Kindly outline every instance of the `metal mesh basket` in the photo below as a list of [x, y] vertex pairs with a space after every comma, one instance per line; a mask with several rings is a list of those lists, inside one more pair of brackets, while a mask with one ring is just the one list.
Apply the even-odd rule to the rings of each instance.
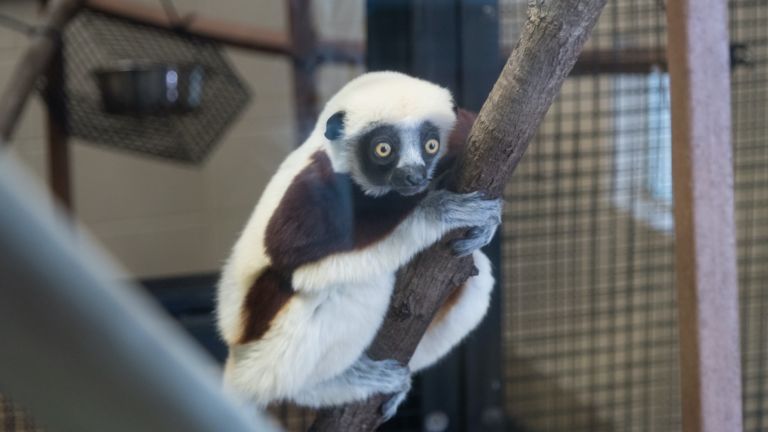
[[[65, 54], [66, 99], [69, 111], [68, 126], [70, 134], [97, 144], [184, 162], [200, 163], [205, 158], [227, 127], [244, 108], [250, 97], [248, 88], [239, 78], [216, 44], [180, 33], [140, 24], [85, 9], [69, 25], [63, 35]], [[123, 60], [138, 60], [143, 62], [202, 65], [206, 73], [201, 105], [193, 111], [187, 113], [149, 116], [133, 116], [108, 113], [102, 110], [101, 94], [92, 71], [105, 67], [109, 67]]]

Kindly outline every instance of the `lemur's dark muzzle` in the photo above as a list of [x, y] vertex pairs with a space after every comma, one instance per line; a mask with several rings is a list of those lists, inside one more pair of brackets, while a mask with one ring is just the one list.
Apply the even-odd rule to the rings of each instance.
[[428, 181], [426, 167], [422, 166], [406, 166], [401, 168], [396, 168], [393, 172], [391, 179], [391, 183], [394, 188], [399, 191], [409, 193], [407, 192], [415, 193], [421, 191], [426, 186]]

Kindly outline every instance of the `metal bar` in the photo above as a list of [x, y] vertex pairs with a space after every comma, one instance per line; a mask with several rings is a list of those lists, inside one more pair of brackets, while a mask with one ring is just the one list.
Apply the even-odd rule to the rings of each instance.
[[598, 74], [647, 74], [656, 70], [667, 70], [667, 62], [664, 50], [650, 48], [625, 48], [618, 50], [603, 50], [599, 49], [585, 50], [578, 59], [570, 75], [573, 76]]
[[[289, 35], [283, 32], [273, 31], [236, 22], [205, 17], [192, 13], [177, 17], [170, 15], [161, 8], [137, 2], [122, 0], [86, 0], [85, 5], [88, 9], [141, 24], [169, 30], [177, 30], [189, 35], [206, 39], [230, 46], [257, 51], [263, 53], [294, 57]], [[365, 51], [361, 43], [353, 41], [335, 40], [328, 40], [318, 42], [317, 54], [319, 62], [355, 64], [363, 64]]]
[[675, 198], [676, 272], [678, 296], [683, 430], [713, 432], [742, 430], [738, 287], [735, 240], [730, 103], [729, 56], [727, 22], [727, 3], [721, 0], [680, 0], [667, 2], [668, 60], [671, 83], [674, 194]]
[[28, 98], [35, 87], [37, 80], [47, 67], [58, 46], [58, 35], [80, 8], [82, 0], [54, 0], [47, 6], [45, 15], [42, 19], [39, 29], [33, 36], [29, 47], [20, 61], [16, 66], [0, 100], [0, 146], [10, 141], [14, 130]]
[[70, 151], [67, 128], [68, 116], [66, 101], [64, 93], [64, 67], [63, 48], [60, 40], [46, 73], [46, 86], [44, 92], [47, 114], [48, 167], [50, 188], [53, 194], [64, 207], [71, 212], [73, 208], [71, 192], [70, 165]]
[[119, 280], [125, 280], [89, 243], [82, 233], [74, 233], [60, 216], [54, 218], [43, 202], [42, 193], [9, 157], [0, 152], [0, 348], [0, 387], [29, 408], [42, 423], [54, 430], [133, 432], [137, 431], [242, 432], [276, 430], [254, 412], [250, 417], [222, 392], [214, 363], [136, 287]]
[[85, 6], [89, 9], [142, 24], [172, 30], [179, 30], [191, 35], [200, 37], [232, 46], [260, 51], [266, 53], [291, 55], [291, 47], [287, 34], [258, 28], [235, 22], [213, 19], [192, 14], [183, 16], [177, 21], [160, 7], [155, 7], [136, 2], [120, 0], [87, 0]]

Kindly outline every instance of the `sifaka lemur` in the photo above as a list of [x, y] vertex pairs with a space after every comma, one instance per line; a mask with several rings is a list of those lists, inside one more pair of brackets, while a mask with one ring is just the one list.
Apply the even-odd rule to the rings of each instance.
[[[480, 322], [487, 309], [493, 281], [489, 260], [479, 249], [490, 241], [500, 221], [500, 199], [486, 199], [479, 193], [460, 194], [436, 187], [436, 178], [446, 171], [466, 139], [467, 125], [457, 124], [457, 115], [471, 123], [464, 112], [456, 110], [449, 90], [397, 72], [372, 72], [352, 80], [327, 102], [309, 138], [286, 158], [267, 185], [224, 268], [219, 285], [217, 308], [219, 331], [230, 348], [224, 374], [226, 384], [261, 406], [283, 399], [314, 408], [362, 400], [376, 393], [393, 395], [382, 408], [385, 418], [392, 416], [410, 388], [411, 373], [427, 367], [443, 356]], [[450, 230], [468, 226], [467, 236], [451, 243], [455, 255], [472, 255], [479, 273], [455, 290], [437, 313], [407, 366], [392, 360], [373, 361], [364, 354], [384, 319], [393, 290], [396, 271]], [[452, 130], [457, 137], [449, 141]]]

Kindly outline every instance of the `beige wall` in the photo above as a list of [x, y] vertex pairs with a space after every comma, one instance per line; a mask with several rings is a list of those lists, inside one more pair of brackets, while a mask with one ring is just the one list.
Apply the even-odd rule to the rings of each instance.
[[[238, 50], [228, 50], [229, 57], [253, 92], [251, 103], [228, 131], [203, 165], [192, 167], [97, 147], [75, 140], [73, 147], [73, 186], [76, 215], [95, 236], [132, 274], [142, 277], [170, 275], [218, 270], [266, 183], [281, 160], [295, 144], [290, 63], [282, 58]], [[287, 17], [283, 1], [261, 0], [174, 0], [178, 9], [247, 23], [275, 30], [286, 30]], [[12, 145], [14, 153], [41, 178], [45, 177], [46, 157], [42, 103], [35, 97], [27, 108]], [[335, 29], [329, 36], [354, 38], [362, 37], [362, 1], [333, 2], [347, 5], [337, 13], [326, 7], [319, 8], [316, 15], [322, 35], [328, 29]], [[17, 61], [28, 44], [25, 37], [0, 27], [0, 87], [4, 87]], [[361, 71], [354, 68], [325, 68], [321, 73], [321, 95], [324, 100], [347, 80]], [[0, 12], [31, 22], [36, 20], [36, 2], [21, 0], [4, 0], [0, 5]], [[145, 0], [150, 4], [159, 5], [156, 1]]]

